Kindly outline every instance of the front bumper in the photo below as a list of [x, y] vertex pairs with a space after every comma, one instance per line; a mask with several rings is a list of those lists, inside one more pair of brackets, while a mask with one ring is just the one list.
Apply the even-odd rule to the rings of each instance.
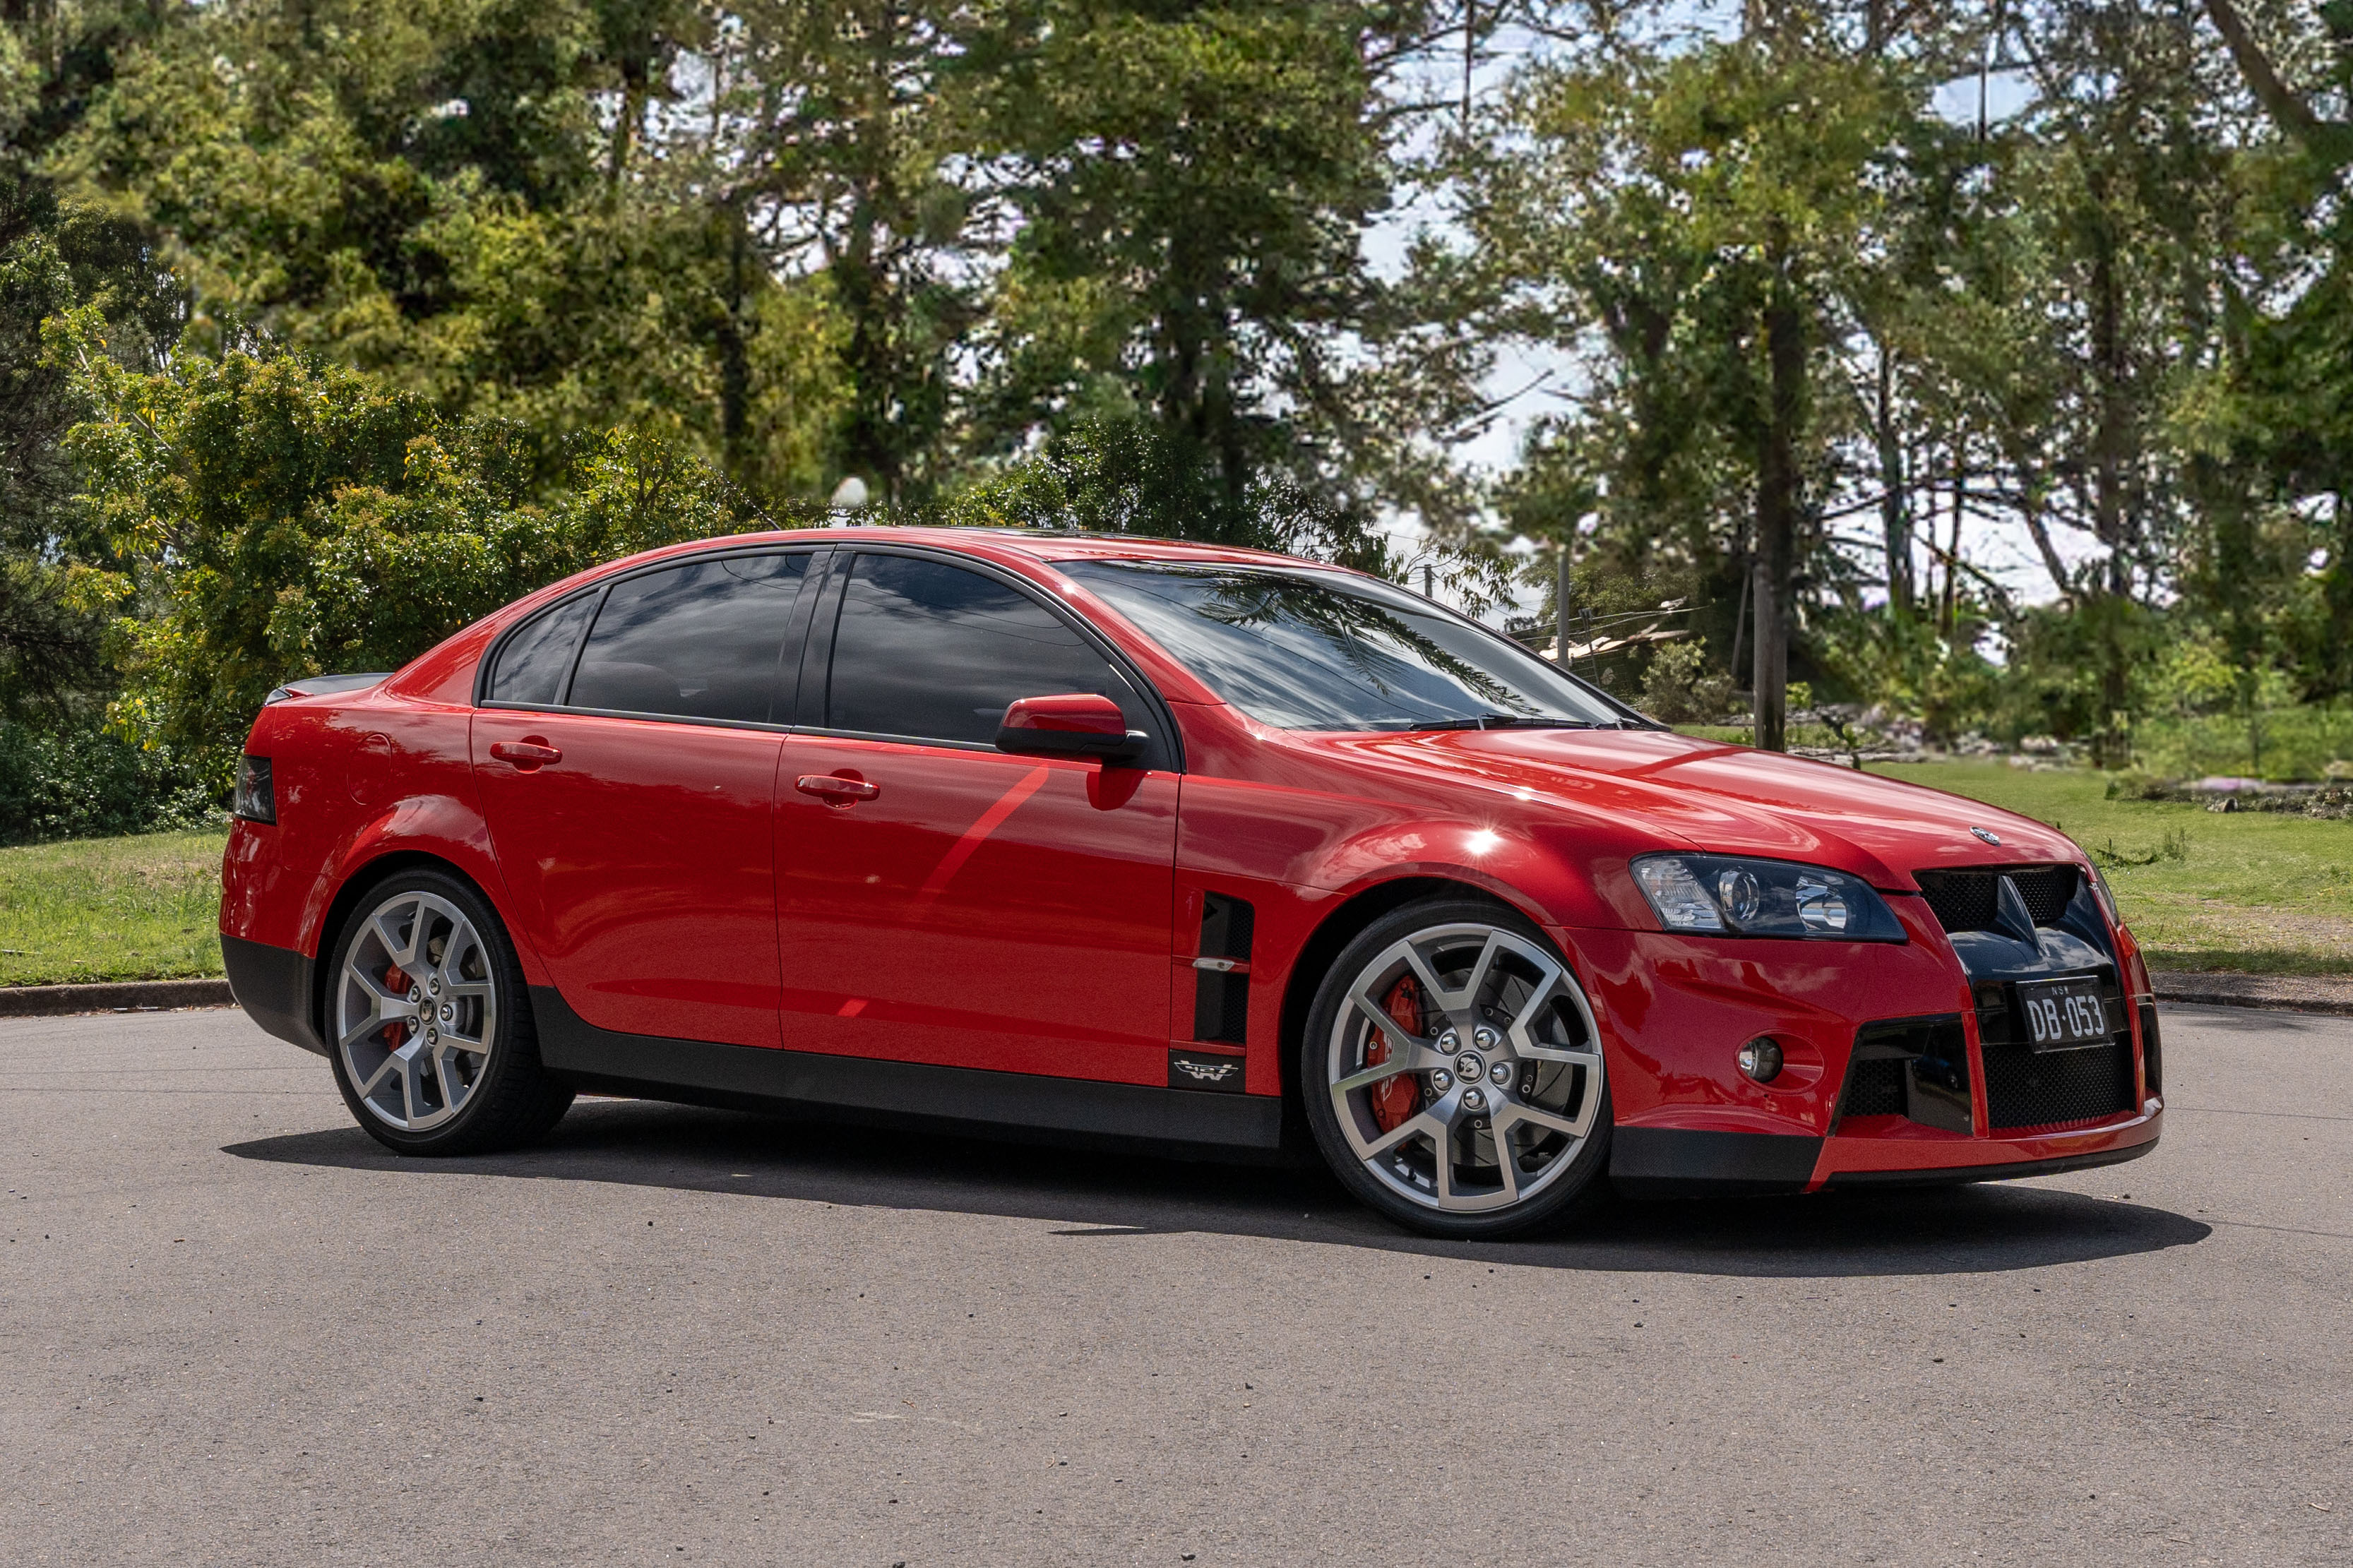
[[[2120, 994], [2112, 1003], [2116, 1040], [2104, 1058], [2030, 1058], [2010, 1037], [1985, 975], [1971, 976], [1950, 942], [1916, 899], [1892, 900], [1911, 940], [1902, 944], [1693, 938], [1657, 932], [1582, 930], [1556, 931], [1585, 981], [1604, 1038], [1616, 1122], [1609, 1173], [1620, 1189], [1636, 1196], [1798, 1193], [1834, 1187], [1984, 1182], [2105, 1165], [2149, 1152], [2162, 1133], [2162, 1105], [2154, 1052], [2154, 1009]], [[1778, 1080], [1761, 1086], [1738, 1072], [1736, 1052], [1759, 1036], [1779, 1043], [1787, 1064]], [[2072, 1075], [2088, 1083], [2088, 1099], [2034, 1099], [2053, 1092], [2040, 1080]], [[1875, 1094], [1854, 1092], [1867, 1073]]]

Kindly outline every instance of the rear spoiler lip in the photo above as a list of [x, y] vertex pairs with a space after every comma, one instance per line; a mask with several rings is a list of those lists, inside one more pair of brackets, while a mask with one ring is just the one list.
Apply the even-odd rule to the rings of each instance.
[[364, 673], [329, 675], [298, 679], [273, 689], [264, 699], [265, 707], [293, 699], [312, 697], [357, 690], [375, 686], [390, 678], [391, 671]]

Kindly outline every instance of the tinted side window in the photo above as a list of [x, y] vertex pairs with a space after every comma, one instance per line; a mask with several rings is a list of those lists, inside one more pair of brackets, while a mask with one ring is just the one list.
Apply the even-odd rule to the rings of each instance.
[[871, 554], [859, 557], [846, 586], [834, 641], [825, 720], [827, 728], [931, 740], [992, 742], [1008, 704], [1022, 697], [1086, 691], [1112, 697], [1121, 706], [1132, 729], [1153, 730], [1139, 697], [1123, 676], [1071, 627], [1030, 597], [988, 576], [944, 563], [913, 557]]
[[734, 556], [695, 562], [622, 579], [609, 592], [582, 654], [568, 701], [572, 707], [764, 723], [771, 719], [778, 681], [781, 647], [791, 609], [810, 558], [805, 553]]
[[591, 591], [541, 614], [504, 642], [487, 686], [486, 701], [549, 705], [559, 702], [581, 635], [595, 606], [596, 595]]

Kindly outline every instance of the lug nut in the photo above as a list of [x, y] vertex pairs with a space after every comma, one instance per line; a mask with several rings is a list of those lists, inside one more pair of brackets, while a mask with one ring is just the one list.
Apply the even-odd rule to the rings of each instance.
[[1449, 1091], [1453, 1084], [1453, 1076], [1449, 1070], [1438, 1069], [1431, 1073], [1431, 1086], [1434, 1092], [1442, 1095]]
[[1441, 1049], [1451, 1052], [1455, 1049], [1459, 1042], [1459, 1037], [1455, 1029], [1450, 1028], [1440, 1034], [1437, 1043]]
[[1482, 1090], [1476, 1088], [1472, 1088], [1465, 1090], [1461, 1100], [1466, 1109], [1476, 1110], [1482, 1109], [1486, 1102], [1486, 1097]]
[[1481, 1027], [1474, 1032], [1474, 1044], [1482, 1049], [1493, 1049], [1498, 1042], [1499, 1037], [1493, 1028]]
[[419, 1003], [422, 999], [422, 993], [419, 988], [412, 984], [407, 993], [407, 999], [412, 1005]]
[[1508, 1083], [1512, 1076], [1512, 1068], [1508, 1063], [1498, 1062], [1490, 1068], [1489, 1076], [1492, 1082], [1500, 1087]]

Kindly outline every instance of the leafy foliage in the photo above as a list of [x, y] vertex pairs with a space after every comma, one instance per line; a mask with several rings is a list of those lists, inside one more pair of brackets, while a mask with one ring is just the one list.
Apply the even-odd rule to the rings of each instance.
[[90, 393], [101, 416], [77, 427], [69, 442], [88, 479], [87, 505], [126, 570], [119, 590], [158, 607], [121, 623], [127, 684], [114, 716], [130, 734], [215, 752], [239, 739], [268, 689], [288, 679], [324, 671], [394, 668], [474, 618], [543, 584], [622, 553], [744, 528], [746, 516], [723, 479], [670, 437], [649, 426], [571, 439], [547, 453], [529, 433], [499, 422], [448, 422], [416, 394], [390, 391], [353, 371], [283, 354], [267, 358], [234, 353], [142, 376], [97, 360]]

